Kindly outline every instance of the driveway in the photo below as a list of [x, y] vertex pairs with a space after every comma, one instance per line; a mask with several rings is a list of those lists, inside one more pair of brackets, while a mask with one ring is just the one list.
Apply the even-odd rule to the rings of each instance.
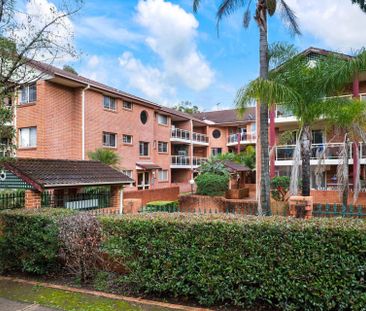
[[57, 309], [52, 309], [40, 306], [41, 305], [35, 304], [22, 303], [14, 301], [13, 301], [6, 299], [0, 297], [0, 311], [54, 311]]

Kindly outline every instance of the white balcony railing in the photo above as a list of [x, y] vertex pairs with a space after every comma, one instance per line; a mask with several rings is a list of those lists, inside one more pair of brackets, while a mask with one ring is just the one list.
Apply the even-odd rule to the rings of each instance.
[[177, 128], [172, 128], [171, 133], [171, 138], [175, 138], [176, 139], [190, 141], [191, 134], [190, 131]]
[[228, 144], [231, 144], [238, 143], [238, 140], [240, 136], [240, 142], [243, 143], [255, 143], [256, 141], [256, 133], [252, 132], [254, 133], [240, 133], [232, 134], [228, 136]]
[[171, 164], [172, 166], [185, 167], [193, 165], [195, 167], [199, 166], [206, 161], [207, 161], [207, 158], [201, 157], [197, 157], [181, 156], [173, 155], [171, 158]]
[[[339, 154], [343, 145], [342, 143], [332, 143], [328, 144], [324, 143], [325, 144], [312, 144], [311, 151], [311, 160], [318, 160], [322, 155], [322, 159], [332, 160], [339, 159]], [[276, 161], [291, 161], [293, 158], [295, 147], [295, 145], [287, 145], [283, 146], [277, 146], [275, 150]], [[349, 148], [349, 155], [352, 159], [352, 149], [350, 143]], [[323, 153], [326, 148], [325, 154]], [[362, 153], [362, 147], [361, 150]], [[366, 147], [365, 150], [366, 153]]]
[[193, 132], [192, 135], [192, 141], [194, 142], [203, 143], [207, 144], [209, 141], [208, 136], [204, 134], [200, 133]]

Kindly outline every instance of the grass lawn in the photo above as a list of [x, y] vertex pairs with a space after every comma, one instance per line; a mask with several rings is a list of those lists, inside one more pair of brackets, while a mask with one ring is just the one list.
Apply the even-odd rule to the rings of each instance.
[[67, 311], [114, 311], [141, 310], [162, 311], [167, 309], [148, 306], [138, 305], [131, 304], [127, 302], [84, 294], [65, 291], [57, 289], [48, 288], [40, 286], [36, 286], [9, 281], [4, 281], [0, 280], [0, 297], [15, 301], [31, 303], [36, 303], [40, 305]]

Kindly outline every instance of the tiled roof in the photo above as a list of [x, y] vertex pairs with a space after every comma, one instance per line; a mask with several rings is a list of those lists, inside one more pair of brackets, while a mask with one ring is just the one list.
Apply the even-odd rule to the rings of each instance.
[[41, 190], [45, 188], [79, 186], [89, 186], [123, 184], [132, 184], [134, 181], [124, 174], [119, 171], [97, 161], [58, 160], [48, 159], [41, 159], [19, 158], [15, 160], [7, 163], [6, 162], [5, 167], [20, 178], [27, 182], [32, 184], [37, 190]]
[[219, 111], [205, 112], [194, 114], [194, 118], [195, 117], [202, 120], [208, 120], [218, 124], [234, 123], [255, 121], [255, 107], [251, 107], [246, 109], [243, 116], [239, 116], [239, 115], [236, 109], [224, 110]]
[[228, 168], [230, 172], [242, 172], [251, 171], [247, 166], [230, 161], [226, 160], [228, 161], [224, 161], [223, 164]]

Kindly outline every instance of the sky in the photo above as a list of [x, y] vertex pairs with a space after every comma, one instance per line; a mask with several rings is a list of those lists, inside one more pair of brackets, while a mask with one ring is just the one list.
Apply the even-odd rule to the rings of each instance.
[[[172, 106], [182, 101], [190, 101], [204, 111], [234, 108], [236, 94], [239, 88], [258, 76], [259, 69], [259, 50], [258, 28], [253, 20], [247, 30], [242, 27], [242, 12], [226, 17], [220, 24], [219, 33], [217, 32], [215, 15], [218, 1], [210, 0], [202, 0], [198, 14], [192, 12], [192, 0], [86, 0], [83, 9], [67, 23], [69, 31], [74, 33], [74, 44], [80, 55], [77, 60], [65, 59], [64, 63], [72, 66], [82, 75], [163, 105]], [[366, 14], [348, 0], [285, 0], [296, 12], [302, 35], [293, 38], [278, 14], [270, 18], [269, 27], [269, 43], [280, 41], [293, 43], [301, 50], [311, 46], [349, 53], [353, 53], [366, 45]], [[34, 8], [52, 5], [52, 0], [32, 0]]]

